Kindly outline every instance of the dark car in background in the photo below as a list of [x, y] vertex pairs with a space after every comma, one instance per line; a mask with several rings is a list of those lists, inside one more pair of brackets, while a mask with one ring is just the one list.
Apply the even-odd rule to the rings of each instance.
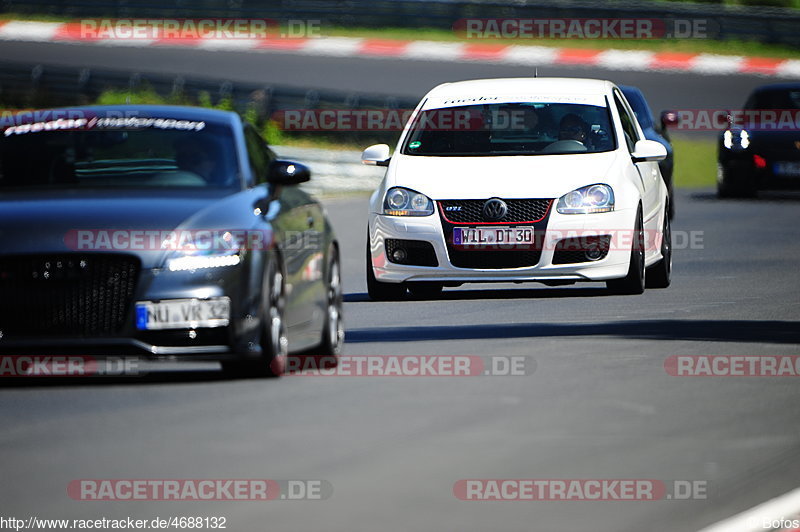
[[718, 159], [717, 188], [719, 197], [755, 197], [760, 190], [800, 189], [800, 130], [797, 125], [800, 120], [800, 82], [763, 85], [755, 89], [747, 99], [742, 111], [728, 112], [728, 126], [718, 137]]
[[319, 355], [338, 356], [343, 340], [339, 247], [321, 205], [295, 185], [310, 180], [310, 171], [301, 164], [279, 160], [258, 133], [235, 113], [186, 107], [133, 105], [88, 107], [27, 113], [5, 122], [0, 142], [0, 329], [0, 354], [9, 355], [93, 354], [218, 361], [235, 375], [280, 375], [286, 354], [314, 348]]
[[671, 219], [674, 215], [675, 209], [675, 197], [673, 193], [673, 180], [674, 158], [673, 149], [668, 133], [667, 126], [675, 123], [677, 119], [675, 115], [667, 111], [662, 112], [658, 125], [654, 120], [653, 115], [644, 95], [638, 87], [621, 85], [619, 87], [630, 104], [647, 140], [653, 140], [663, 145], [667, 151], [667, 157], [658, 164], [669, 193], [669, 214]]

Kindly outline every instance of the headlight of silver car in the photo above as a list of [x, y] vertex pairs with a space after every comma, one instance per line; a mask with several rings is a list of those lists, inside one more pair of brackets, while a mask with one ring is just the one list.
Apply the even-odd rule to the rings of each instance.
[[238, 251], [232, 252], [188, 255], [172, 258], [167, 261], [167, 266], [170, 271], [188, 271], [238, 265], [241, 261], [241, 257]]
[[613, 211], [615, 202], [613, 190], [610, 186], [603, 184], [595, 184], [572, 191], [559, 198], [556, 209], [559, 214], [579, 214], [600, 213]]
[[177, 243], [173, 241], [165, 241], [161, 246], [166, 249], [174, 249], [172, 255], [166, 262], [166, 266], [169, 271], [189, 271], [234, 266], [241, 262], [243, 253], [246, 248], [243, 241], [239, 240], [229, 231], [224, 232], [219, 239], [215, 239], [212, 231], [198, 231], [195, 240], [189, 242]]
[[384, 214], [395, 216], [428, 216], [434, 213], [433, 204], [431, 199], [424, 195], [412, 190], [400, 187], [394, 187], [387, 191], [384, 202]]

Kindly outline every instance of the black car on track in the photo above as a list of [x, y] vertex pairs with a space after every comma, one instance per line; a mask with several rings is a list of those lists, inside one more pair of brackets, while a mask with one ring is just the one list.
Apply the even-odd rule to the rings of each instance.
[[763, 85], [755, 89], [747, 99], [742, 111], [728, 112], [728, 127], [720, 133], [718, 141], [718, 159], [717, 188], [719, 197], [753, 197], [761, 190], [800, 189], [800, 82]]
[[130, 355], [160, 358], [222, 361], [223, 368], [239, 375], [280, 375], [286, 353], [313, 349], [315, 354], [337, 357], [343, 343], [341, 279], [338, 244], [321, 205], [295, 185], [310, 179], [310, 171], [300, 163], [279, 160], [258, 133], [235, 113], [187, 107], [126, 105], [85, 107], [32, 112], [4, 118], [0, 140], [0, 317], [0, 351], [3, 355], [44, 354]]

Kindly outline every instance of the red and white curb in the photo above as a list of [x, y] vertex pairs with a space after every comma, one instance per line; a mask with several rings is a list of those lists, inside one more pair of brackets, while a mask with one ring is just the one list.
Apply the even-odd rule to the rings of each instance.
[[[702, 529], [700, 532], [763, 532], [767, 531], [782, 532], [797, 532], [800, 528], [794, 525], [800, 523], [800, 487], [790, 492], [761, 504], [751, 509]], [[774, 528], [773, 524], [778, 526]]]
[[242, 39], [111, 39], [81, 38], [77, 24], [16, 21], [0, 23], [0, 40], [34, 42], [86, 43], [109, 46], [156, 47], [161, 46], [220, 50], [266, 52], [272, 51], [320, 56], [384, 58], [437, 61], [476, 62], [534, 67], [553, 65], [600, 68], [610, 70], [682, 72], [686, 73], [723, 75], [744, 74], [783, 78], [800, 78], [800, 59], [783, 59], [709, 54], [616, 50], [604, 50], [482, 43], [389, 40], [339, 37]]

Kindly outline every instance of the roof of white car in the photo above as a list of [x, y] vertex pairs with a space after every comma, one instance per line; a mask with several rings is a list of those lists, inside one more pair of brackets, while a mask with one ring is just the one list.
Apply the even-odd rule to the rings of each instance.
[[540, 101], [574, 101], [573, 96], [589, 97], [596, 102], [609, 94], [614, 85], [610, 81], [578, 78], [531, 78], [504, 78], [471, 80], [441, 84], [430, 91], [426, 96], [427, 102], [424, 108], [434, 108], [442, 106], [449, 106], [460, 103], [464, 104], [494, 101], [498, 103], [510, 101], [523, 101], [518, 98], [532, 98], [546, 94], [548, 99]]
[[456, 97], [479, 94], [502, 94], [519, 93], [533, 91], [544, 91], [552, 93], [579, 94], [606, 94], [613, 85], [610, 81], [603, 80], [580, 78], [503, 78], [470, 80], [440, 84], [428, 93], [428, 97]]

